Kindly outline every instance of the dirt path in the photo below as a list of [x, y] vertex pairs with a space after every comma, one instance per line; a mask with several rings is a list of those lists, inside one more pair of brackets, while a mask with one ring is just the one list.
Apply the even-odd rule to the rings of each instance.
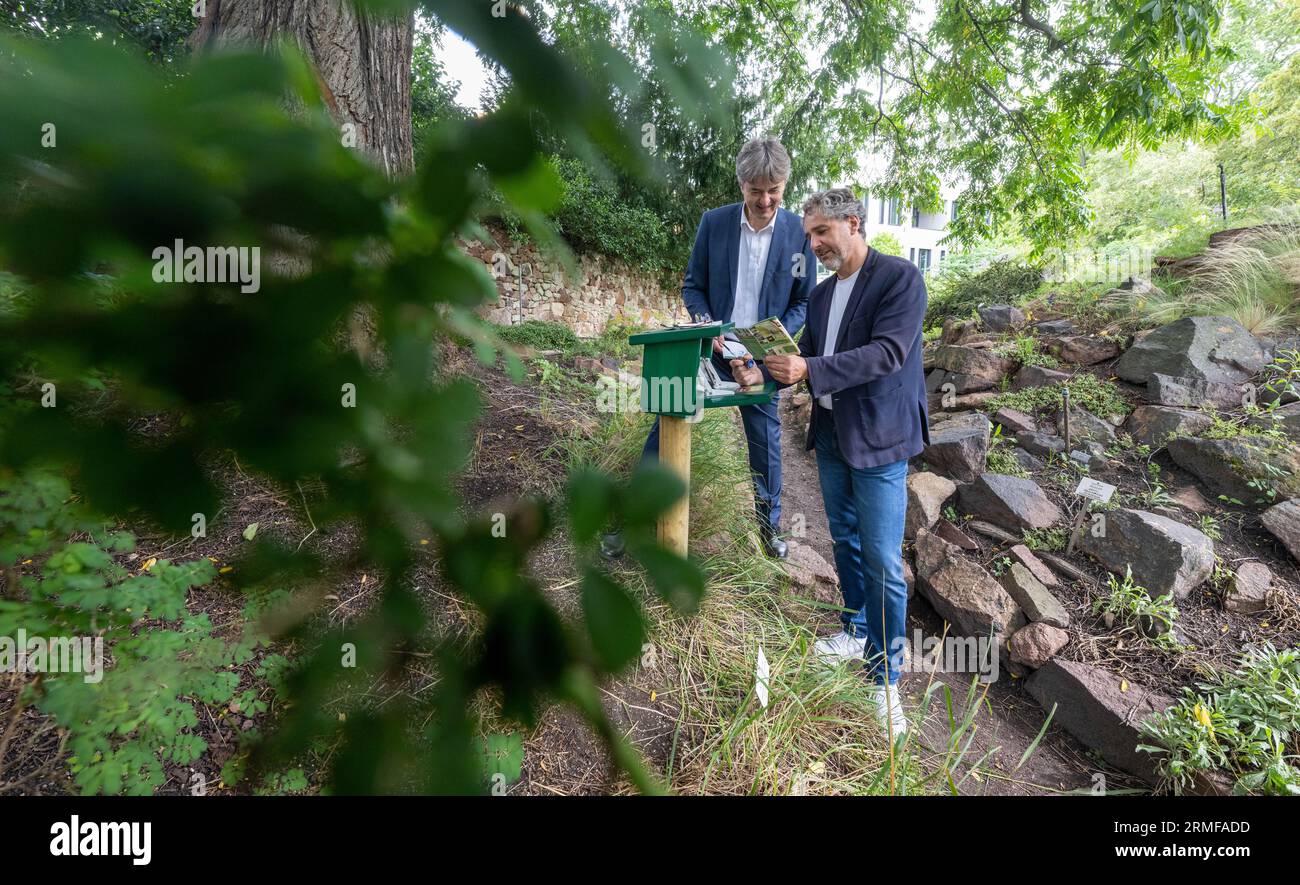
[[[1093, 772], [1104, 772], [1107, 789], [1142, 787], [1136, 781], [1091, 757], [1087, 748], [1054, 724], [1032, 755], [1017, 771], [1019, 760], [1041, 730], [1046, 712], [1004, 671], [991, 687], [975, 719], [976, 733], [965, 760], [973, 762], [992, 750], [982, 768], [961, 783], [958, 789], [964, 794], [1041, 794], [1093, 788]], [[807, 536], [800, 539], [833, 564], [833, 551], [819, 485], [814, 454], [804, 448], [805, 433], [787, 396], [782, 401], [783, 524], [788, 527], [796, 514], [803, 513]], [[922, 729], [925, 747], [941, 753], [949, 742], [950, 733], [941, 697], [935, 697]], [[919, 628], [926, 637], [942, 635], [943, 621], [919, 593], [909, 601], [908, 635]], [[958, 673], [939, 673], [935, 676], [950, 686], [957, 718], [963, 715], [971, 677]], [[905, 707], [910, 711], [918, 707], [930, 675], [914, 673], [901, 676]], [[826, 633], [835, 630], [835, 614], [826, 614]]]

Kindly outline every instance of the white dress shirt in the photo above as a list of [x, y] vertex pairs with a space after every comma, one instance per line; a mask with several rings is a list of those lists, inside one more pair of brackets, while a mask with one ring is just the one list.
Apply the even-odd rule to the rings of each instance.
[[741, 209], [741, 227], [734, 304], [731, 319], [736, 328], [749, 328], [763, 318], [759, 316], [761, 288], [768, 255], [773, 237], [777, 213], [773, 214], [771, 221], [762, 230], [756, 230], [750, 225], [743, 203]]
[[[844, 279], [837, 278], [829, 311], [826, 335], [821, 355], [825, 356], [833, 354], [843, 316], [858, 276], [862, 270], [860, 266], [852, 275]], [[832, 409], [832, 395], [826, 394], [818, 398], [818, 402], [824, 409]]]

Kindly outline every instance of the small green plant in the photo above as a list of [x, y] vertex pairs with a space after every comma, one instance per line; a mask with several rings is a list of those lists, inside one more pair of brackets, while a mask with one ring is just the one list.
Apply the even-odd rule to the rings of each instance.
[[1042, 529], [1024, 530], [1022, 535], [1025, 545], [1034, 550], [1042, 550], [1053, 552], [1065, 549], [1068, 542], [1068, 531], [1063, 528], [1048, 528]]
[[1034, 336], [1026, 334], [1018, 336], [1002, 343], [993, 349], [995, 353], [1001, 356], [1013, 359], [1022, 365], [1030, 365], [1051, 368], [1061, 368], [1060, 360], [1053, 355], [1042, 350], [1039, 340]]
[[1167, 593], [1153, 599], [1145, 588], [1133, 581], [1131, 567], [1127, 567], [1122, 582], [1113, 575], [1108, 576], [1109, 594], [1094, 601], [1093, 613], [1104, 616], [1108, 627], [1119, 623], [1123, 632], [1139, 635], [1158, 647], [1169, 648], [1177, 645], [1171, 629], [1179, 613], [1173, 602], [1172, 594]]
[[951, 523], [956, 524], [960, 521], [960, 519], [955, 509], [952, 505], [948, 505], [943, 508], [942, 513], [943, 517]]
[[1194, 689], [1184, 689], [1184, 697], [1177, 704], [1142, 721], [1140, 731], [1153, 742], [1137, 747], [1141, 751], [1155, 754], [1159, 773], [1178, 790], [1188, 786], [1199, 772], [1223, 772], [1234, 779], [1234, 792], [1276, 795], [1300, 795], [1300, 769], [1295, 752], [1288, 752], [1300, 730], [1300, 649], [1277, 650], [1269, 643], [1245, 649], [1235, 670], [1212, 669], [1212, 675]]
[[1222, 539], [1222, 532], [1220, 528], [1219, 520], [1213, 516], [1208, 514], [1202, 514], [1199, 518], [1199, 525], [1201, 532], [1212, 540], [1217, 541]]
[[993, 575], [999, 577], [1007, 571], [1012, 566], [1012, 560], [1010, 556], [1005, 555], [995, 559], [990, 566], [990, 570]]
[[1144, 508], [1149, 509], [1174, 507], [1177, 503], [1168, 492], [1160, 477], [1162, 470], [1157, 463], [1149, 461], [1147, 464], [1146, 491], [1138, 497]]

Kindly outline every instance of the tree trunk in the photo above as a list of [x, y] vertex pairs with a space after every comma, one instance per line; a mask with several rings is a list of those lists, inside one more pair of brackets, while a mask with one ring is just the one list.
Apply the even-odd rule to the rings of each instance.
[[356, 147], [368, 154], [390, 176], [402, 176], [413, 169], [411, 122], [411, 70], [413, 39], [413, 15], [388, 20], [358, 11], [346, 0], [207, 0], [205, 13], [189, 41], [196, 52], [224, 44], [241, 44], [262, 47], [282, 38], [295, 41], [314, 65], [327, 103], [345, 138], [354, 134]]

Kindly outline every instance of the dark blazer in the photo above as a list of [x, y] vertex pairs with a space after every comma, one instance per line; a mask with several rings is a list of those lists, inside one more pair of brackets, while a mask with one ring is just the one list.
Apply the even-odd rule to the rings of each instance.
[[806, 447], [812, 449], [819, 411], [814, 398], [831, 394], [838, 444], [845, 459], [854, 469], [877, 466], [917, 456], [929, 442], [927, 401], [922, 363], [922, 324], [928, 299], [921, 274], [910, 261], [871, 250], [856, 281], [840, 323], [834, 354], [821, 357], [836, 278], [834, 273], [815, 288], [810, 300], [807, 328], [799, 342], [800, 353], [807, 361], [808, 381], [814, 401], [813, 423]]
[[[698, 318], [706, 314], [714, 320], [730, 321], [734, 305], [743, 203], [735, 203], [704, 212], [702, 216], [682, 286], [682, 297], [691, 315]], [[779, 207], [759, 295], [758, 320], [776, 316], [793, 337], [803, 326], [809, 297], [816, 280], [816, 260], [802, 226], [801, 216]], [[795, 277], [793, 256], [803, 254], [803, 277]]]

